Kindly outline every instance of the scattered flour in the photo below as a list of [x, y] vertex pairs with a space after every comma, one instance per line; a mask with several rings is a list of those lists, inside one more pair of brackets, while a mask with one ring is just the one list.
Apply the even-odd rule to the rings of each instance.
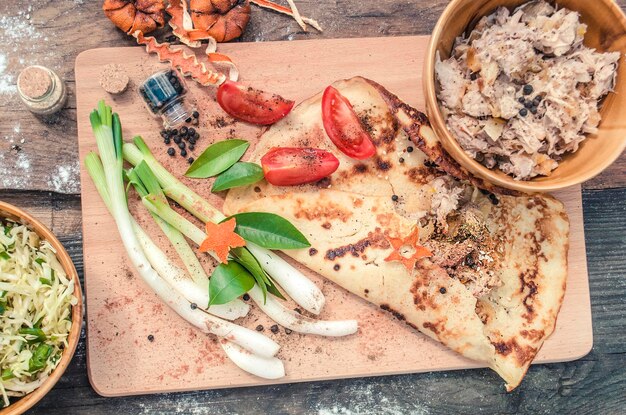
[[0, 52], [0, 95], [8, 94], [12, 94], [16, 92], [16, 88], [15, 81], [14, 77], [10, 74], [6, 72], [8, 64], [8, 60], [6, 55]]
[[0, 153], [0, 187], [6, 189], [22, 189], [27, 187], [31, 180], [31, 162], [27, 155], [23, 152], [8, 151], [5, 153]]
[[57, 166], [57, 169], [49, 179], [48, 184], [52, 191], [63, 193], [76, 193], [80, 192], [80, 171], [78, 162], [74, 163], [75, 164], [64, 166]]

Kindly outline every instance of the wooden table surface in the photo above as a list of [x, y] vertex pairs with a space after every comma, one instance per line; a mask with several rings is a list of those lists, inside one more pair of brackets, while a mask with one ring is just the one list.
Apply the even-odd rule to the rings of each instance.
[[[458, 371], [186, 393], [103, 399], [94, 392], [87, 379], [84, 333], [71, 365], [56, 387], [29, 414], [205, 414], [254, 413], [289, 414], [385, 414], [512, 413], [613, 414], [626, 413], [626, 240], [626, 153], [611, 168], [584, 185], [583, 200], [594, 331], [594, 348], [589, 355], [575, 362], [532, 366], [522, 385], [512, 393], [506, 394], [499, 379], [490, 369]], [[100, 0], [14, 0], [0, 2], [0, 199], [27, 209], [52, 228], [67, 248], [82, 276], [82, 245], [74, 80], [74, 60], [81, 51], [95, 47], [132, 46], [133, 42], [110, 23], [102, 14]], [[318, 20], [326, 31], [305, 33], [289, 18], [254, 7], [251, 20], [242, 41], [255, 41], [429, 34], [448, 0], [359, 1], [355, 0], [297, 0], [301, 13]], [[60, 114], [45, 118], [35, 117], [23, 108], [15, 91], [15, 81], [20, 69], [31, 64], [40, 64], [56, 69], [66, 81], [70, 91], [69, 102]], [[626, 8], [626, 0], [619, 0], [620, 7]]]

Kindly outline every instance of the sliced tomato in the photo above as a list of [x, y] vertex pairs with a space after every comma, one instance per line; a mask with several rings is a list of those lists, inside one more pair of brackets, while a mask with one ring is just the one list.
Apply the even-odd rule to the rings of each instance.
[[330, 175], [337, 170], [340, 161], [331, 153], [324, 150], [313, 148], [286, 148], [273, 148], [261, 158], [261, 162], [265, 177], [268, 182], [274, 185], [281, 186], [288, 186], [316, 182]]
[[322, 115], [324, 128], [331, 141], [336, 145], [338, 149], [351, 158], [362, 160], [373, 156], [376, 152], [376, 148], [373, 143], [370, 136], [363, 127], [352, 106], [348, 99], [341, 95], [339, 91], [332, 86], [328, 86], [323, 94], [322, 103]]
[[217, 93], [217, 100], [222, 109], [233, 117], [251, 123], [261, 125], [269, 125], [274, 123], [286, 116], [294, 106], [294, 101], [287, 100], [278, 95], [259, 90], [234, 82], [228, 80], [219, 86]]

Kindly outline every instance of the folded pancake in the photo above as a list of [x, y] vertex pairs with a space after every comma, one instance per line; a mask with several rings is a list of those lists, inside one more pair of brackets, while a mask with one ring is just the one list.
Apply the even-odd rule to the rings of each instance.
[[353, 293], [391, 312], [396, 318], [463, 355], [491, 367], [506, 381], [508, 391], [517, 386], [546, 338], [552, 333], [565, 291], [569, 225], [562, 203], [549, 196], [525, 196], [497, 195], [481, 189], [501, 191], [472, 177], [444, 152], [423, 115], [374, 82], [358, 77], [333, 84], [349, 100], [377, 147], [377, 155], [365, 161], [350, 159], [337, 150], [325, 133], [321, 115], [321, 93], [301, 103], [286, 117], [263, 134], [252, 152], [251, 161], [258, 162], [265, 152], [272, 147], [314, 147], [329, 150], [340, 159], [340, 167], [331, 177], [313, 184], [290, 187], [276, 187], [264, 181], [253, 186], [231, 190], [224, 205], [226, 213], [261, 211], [277, 213], [291, 221], [307, 236], [313, 248], [284, 252], [308, 267]]

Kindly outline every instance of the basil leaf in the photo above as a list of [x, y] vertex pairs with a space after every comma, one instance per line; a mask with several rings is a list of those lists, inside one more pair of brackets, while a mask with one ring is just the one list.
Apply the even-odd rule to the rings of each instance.
[[248, 272], [245, 268], [235, 261], [232, 261], [227, 264], [221, 264], [215, 269], [210, 278], [209, 283], [209, 298], [210, 296], [209, 306], [214, 305], [225, 304], [229, 302], [250, 290], [255, 285], [255, 280]]
[[304, 235], [293, 225], [288, 221], [280, 216], [275, 214], [262, 212], [249, 212], [232, 215], [227, 220], [234, 217], [236, 221], [235, 231], [246, 240], [268, 249], [298, 249], [310, 247], [310, 244]]
[[192, 178], [206, 178], [214, 176], [228, 169], [241, 158], [249, 146], [248, 142], [244, 140], [233, 139], [218, 142], [210, 146], [194, 161], [185, 174], [185, 176]]
[[258, 165], [254, 163], [244, 162], [237, 162], [227, 170], [223, 172], [217, 177], [211, 190], [213, 192], [217, 192], [229, 189], [234, 187], [238, 187], [252, 184], [262, 180], [264, 176], [262, 168]]
[[42, 343], [35, 350], [29, 362], [29, 372], [33, 373], [43, 369], [46, 365], [47, 361], [51, 354], [53, 349], [52, 346]]

